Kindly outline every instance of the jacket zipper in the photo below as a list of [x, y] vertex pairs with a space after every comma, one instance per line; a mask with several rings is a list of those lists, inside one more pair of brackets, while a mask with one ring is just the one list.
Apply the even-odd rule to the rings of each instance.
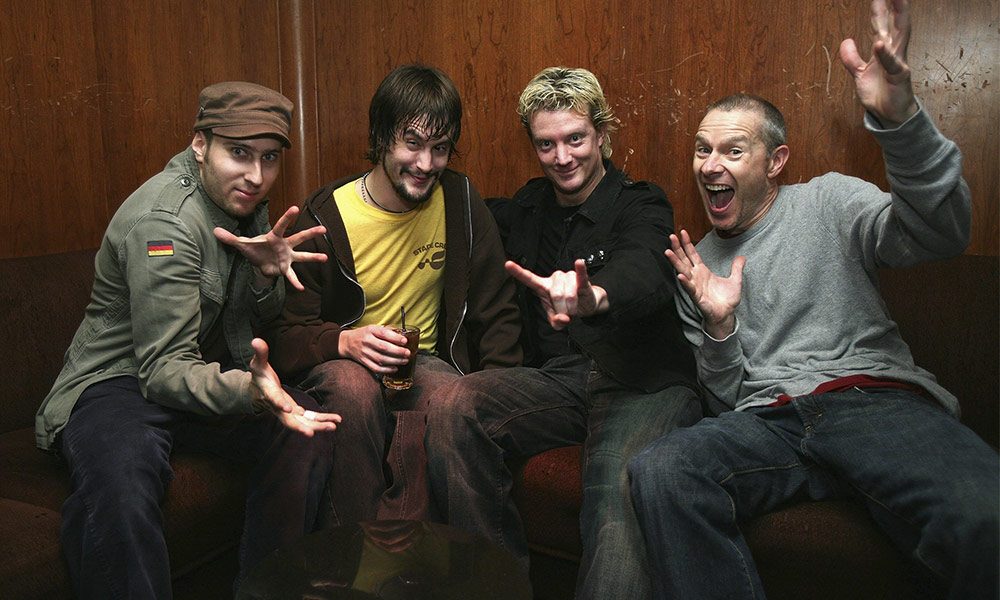
[[[466, 223], [466, 232], [469, 264], [471, 269], [473, 249], [473, 239], [471, 215], [471, 196], [469, 180], [467, 176], [463, 176], [465, 185], [464, 190], [464, 203]], [[461, 375], [465, 375], [464, 371], [460, 368], [455, 359], [454, 345], [465, 318], [467, 312], [468, 302], [466, 297], [463, 301], [460, 315], [453, 335], [448, 347], [452, 365]]]
[[327, 229], [324, 238], [330, 247], [332, 253], [340, 271], [345, 278], [356, 286], [360, 290], [362, 297], [361, 309], [355, 317], [348, 322], [340, 324], [342, 329], [347, 327], [357, 322], [363, 315], [367, 301], [364, 289], [357, 280], [347, 273], [337, 254], [335, 247], [330, 236], [330, 230], [317, 212], [313, 208], [308, 202], [306, 206], [309, 213], [318, 224], [323, 226]]

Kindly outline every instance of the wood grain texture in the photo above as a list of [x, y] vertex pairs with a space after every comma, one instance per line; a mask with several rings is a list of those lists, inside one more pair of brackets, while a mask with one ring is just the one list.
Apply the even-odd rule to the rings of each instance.
[[[275, 187], [273, 213], [301, 200], [308, 190], [336, 177], [366, 169], [368, 102], [378, 83], [395, 65], [424, 61], [449, 73], [462, 93], [465, 116], [455, 167], [468, 173], [483, 195], [509, 195], [540, 171], [514, 109], [523, 85], [543, 67], [560, 64], [587, 67], [597, 75], [622, 124], [613, 138], [614, 160], [633, 176], [663, 186], [675, 207], [675, 222], [700, 238], [708, 227], [691, 175], [692, 139], [707, 103], [729, 93], [746, 90], [769, 98], [782, 109], [788, 122], [791, 159], [782, 181], [796, 183], [833, 169], [887, 186], [878, 145], [861, 126], [862, 110], [836, 52], [842, 38], [855, 37], [867, 55], [869, 19], [866, 0], [778, 0], [743, 2], [732, 0], [327, 0], [161, 0], [137, 3], [120, 0], [9, 0], [0, 6], [0, 43], [3, 86], [0, 92], [4, 184], [0, 190], [0, 256], [23, 256], [96, 246], [115, 207], [189, 141], [198, 90], [209, 82], [243, 78], [284, 90], [299, 109], [295, 147], [285, 160], [286, 176]], [[1000, 250], [998, 198], [1000, 99], [997, 92], [1000, 55], [997, 0], [947, 2], [912, 1], [914, 31], [909, 54], [917, 92], [943, 132], [957, 142], [965, 154], [965, 173], [974, 197], [972, 242], [967, 253], [997, 255]]]
[[[842, 38], [854, 37], [867, 55], [869, 20], [867, 2], [844, 0], [806, 3], [790, 0], [739, 3], [728, 0], [642, 2], [582, 0], [578, 2], [536, 1], [399, 2], [377, 1], [321, 3], [317, 8], [319, 56], [336, 57], [320, 74], [321, 168], [326, 180], [364, 168], [368, 100], [380, 80], [394, 65], [422, 61], [442, 68], [454, 79], [462, 94], [465, 112], [459, 158], [452, 165], [468, 173], [484, 196], [512, 194], [526, 180], [541, 173], [515, 113], [516, 100], [527, 81], [542, 68], [553, 65], [585, 66], [597, 75], [622, 124], [613, 139], [614, 160], [636, 178], [652, 180], [664, 188], [675, 207], [675, 222], [700, 237], [708, 228], [691, 175], [692, 139], [707, 103], [731, 92], [746, 91], [770, 98], [787, 116], [792, 157], [782, 181], [802, 181], [833, 169], [887, 186], [879, 147], [861, 125], [862, 112], [851, 81], [836, 55]], [[971, 254], [997, 254], [997, 143], [998, 103], [995, 78], [999, 66], [996, 2], [977, 0], [956, 5], [927, 2], [913, 2], [914, 35], [909, 52], [919, 95], [945, 134], [958, 142], [966, 156], [966, 173], [975, 201]]]
[[30, 256], [49, 253], [55, 248], [81, 248], [97, 246], [92, 232], [106, 226], [104, 201], [109, 187], [103, 169], [105, 150], [101, 127], [102, 98], [108, 87], [99, 80], [95, 58], [95, 45], [90, 10], [65, 11], [56, 3], [16, 0], [0, 3], [0, 56], [3, 84], [0, 88], [0, 157], [4, 175], [0, 187], [0, 256]]
[[13, 0], [0, 6], [0, 45], [4, 85], [0, 92], [0, 111], [3, 127], [3, 182], [0, 194], [0, 257], [37, 255], [97, 247], [112, 214], [126, 197], [190, 142], [201, 88], [213, 82], [240, 78], [280, 89], [278, 29], [278, 0], [238, 0], [127, 2], [120, 0]]

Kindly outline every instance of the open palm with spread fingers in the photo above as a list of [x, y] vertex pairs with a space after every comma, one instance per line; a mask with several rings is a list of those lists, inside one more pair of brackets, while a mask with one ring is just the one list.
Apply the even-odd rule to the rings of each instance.
[[310, 437], [319, 431], [333, 431], [341, 420], [340, 414], [317, 412], [310, 410], [306, 410], [293, 399], [284, 389], [277, 375], [269, 363], [269, 347], [261, 338], [254, 338], [251, 343], [254, 353], [250, 366], [253, 393], [257, 396], [257, 402], [262, 404], [280, 420], [284, 426]]
[[321, 253], [301, 252], [293, 250], [301, 243], [324, 234], [326, 230], [323, 226], [316, 226], [285, 237], [284, 232], [294, 221], [299, 212], [298, 208], [293, 206], [289, 208], [268, 232], [251, 238], [236, 235], [218, 226], [213, 231], [215, 237], [221, 242], [235, 248], [266, 277], [274, 278], [282, 275], [299, 291], [305, 290], [291, 266], [295, 262], [325, 262], [328, 255]]
[[894, 126], [902, 123], [917, 111], [917, 104], [913, 93], [910, 68], [907, 62], [907, 50], [911, 29], [908, 0], [873, 0], [871, 6], [872, 57], [866, 61], [860, 55], [854, 39], [845, 39], [840, 45], [839, 56], [849, 74], [854, 78], [857, 94], [863, 106], [881, 120], [885, 126]]
[[666, 250], [665, 254], [677, 273], [682, 286], [695, 303], [703, 316], [705, 332], [714, 338], [721, 339], [732, 333], [735, 328], [735, 310], [741, 301], [742, 274], [746, 258], [741, 256], [734, 259], [729, 277], [722, 277], [712, 272], [702, 261], [686, 230], [681, 230], [679, 239], [674, 233], [670, 235], [671, 248]]

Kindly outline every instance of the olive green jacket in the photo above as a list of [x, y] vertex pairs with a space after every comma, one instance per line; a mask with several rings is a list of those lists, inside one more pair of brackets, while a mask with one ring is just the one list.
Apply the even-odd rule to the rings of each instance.
[[[190, 146], [125, 200], [111, 220], [95, 259], [95, 279], [90, 303], [64, 359], [64, 367], [36, 415], [36, 444], [49, 449], [66, 423], [80, 394], [93, 383], [123, 375], [136, 376], [147, 399], [169, 407], [204, 415], [252, 413], [250, 374], [246, 370], [253, 353], [250, 343], [257, 328], [279, 315], [284, 298], [284, 282], [280, 277], [272, 288], [258, 293], [251, 288], [252, 268], [238, 252], [216, 240], [212, 229], [217, 226], [241, 235], [254, 236], [269, 229], [266, 201], [260, 205], [241, 232], [237, 220], [225, 213], [207, 196], [201, 184], [198, 166]], [[226, 345], [236, 368], [223, 371], [219, 363], [205, 363], [200, 348], [220, 319]]]

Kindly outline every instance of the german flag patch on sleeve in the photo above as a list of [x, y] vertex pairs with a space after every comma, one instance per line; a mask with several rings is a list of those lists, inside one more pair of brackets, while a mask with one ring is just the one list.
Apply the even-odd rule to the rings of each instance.
[[156, 240], [156, 241], [147, 241], [147, 254], [149, 257], [170, 256], [174, 255], [174, 246], [172, 240]]

